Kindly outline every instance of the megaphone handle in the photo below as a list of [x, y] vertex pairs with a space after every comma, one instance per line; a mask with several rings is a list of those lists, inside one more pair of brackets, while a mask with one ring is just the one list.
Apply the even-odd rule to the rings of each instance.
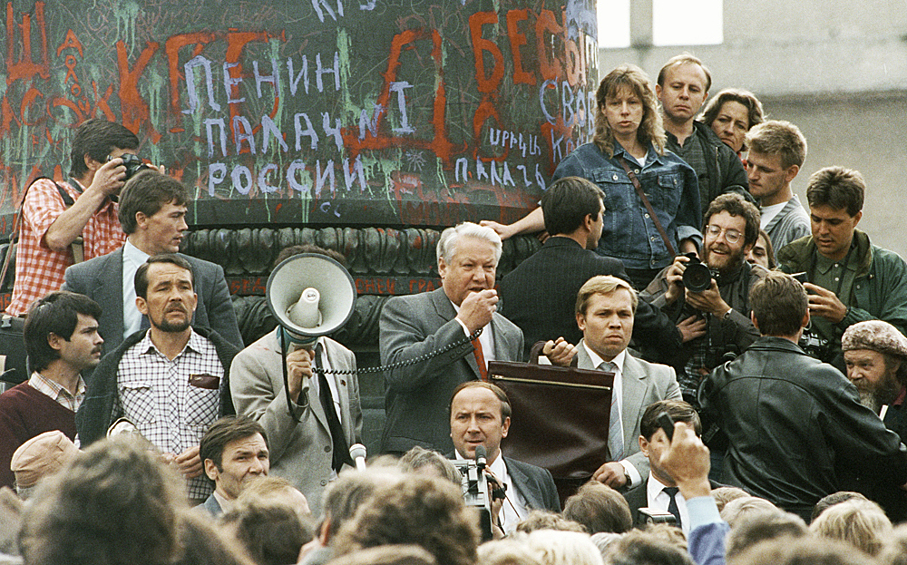
[[308, 406], [308, 398], [307, 394], [302, 405], [297, 402], [295, 407], [291, 397], [289, 386], [288, 373], [286, 355], [286, 350], [287, 346], [284, 332], [278, 332], [280, 341], [281, 361], [283, 381], [286, 399], [290, 416], [293, 421], [297, 423], [301, 422], [301, 416], [296, 406], [301, 410], [305, 410]]

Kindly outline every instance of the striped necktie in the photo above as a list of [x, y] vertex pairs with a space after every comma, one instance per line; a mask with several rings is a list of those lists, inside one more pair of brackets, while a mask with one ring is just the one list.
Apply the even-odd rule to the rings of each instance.
[[[624, 457], [624, 449], [622, 429], [618, 404], [618, 396], [614, 394], [612, 388], [612, 394], [610, 410], [609, 431], [609, 436], [608, 445], [612, 461], [621, 461]], [[600, 364], [598, 368], [603, 371], [607, 372], [616, 373], [618, 369], [614, 363], [605, 361]]]

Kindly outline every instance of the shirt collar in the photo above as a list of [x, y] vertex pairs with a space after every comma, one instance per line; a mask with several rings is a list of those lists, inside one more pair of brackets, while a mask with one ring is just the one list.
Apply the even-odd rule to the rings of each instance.
[[[198, 334], [190, 327], [190, 336], [185, 348], [172, 360], [174, 361], [184, 354], [187, 350], [197, 353], [202, 353], [204, 345], [204, 338]], [[165, 358], [167, 358], [156, 346], [151, 339], [149, 330], [138, 344], [138, 350], [145, 354], [155, 353]]]
[[[658, 152], [654, 150], [654, 147], [650, 142], [647, 147], [646, 164], [645, 168], [649, 167], [651, 164], [656, 162], [662, 165], [662, 157]], [[639, 164], [635, 157], [634, 157], [621, 146], [620, 143], [615, 140], [613, 142], [614, 156], [615, 158], [622, 156], [633, 162]]]
[[68, 398], [74, 399], [85, 393], [85, 384], [80, 374], [78, 378], [75, 395], [71, 394], [67, 389], [55, 381], [47, 378], [36, 371], [30, 376], [29, 385], [50, 397], [55, 399], [62, 395]]
[[[591, 360], [593, 367], [598, 367], [605, 361], [583, 341], [582, 344]], [[617, 366], [617, 372], [622, 372], [622, 370], [626, 356], [627, 351], [625, 348], [610, 362]]]
[[124, 261], [139, 265], [146, 262], [150, 255], [139, 249], [127, 238], [123, 248], [123, 255]]

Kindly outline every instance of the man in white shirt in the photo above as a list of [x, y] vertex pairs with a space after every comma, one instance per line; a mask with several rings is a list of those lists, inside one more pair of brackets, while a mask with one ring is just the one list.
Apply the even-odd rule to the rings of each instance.
[[511, 533], [531, 509], [539, 509], [560, 512], [560, 505], [555, 485], [549, 470], [503, 457], [500, 448], [501, 440], [507, 436], [511, 419], [511, 406], [505, 392], [496, 385], [482, 381], [468, 381], [458, 386], [453, 393], [450, 404], [450, 436], [453, 441], [457, 459], [474, 459], [476, 448], [481, 445], [486, 449], [488, 470], [505, 486], [506, 498], [498, 515], [498, 523], [504, 532]]
[[797, 126], [785, 121], [769, 120], [752, 128], [746, 135], [746, 143], [749, 148], [747, 159], [747, 170], [750, 192], [761, 204], [761, 228], [767, 233], [776, 252], [792, 241], [811, 234], [809, 217], [798, 198], [792, 191], [790, 184], [796, 177], [806, 158], [807, 146], [805, 138]]
[[659, 460], [670, 447], [670, 439], [656, 421], [659, 415], [665, 412], [676, 422], [686, 423], [695, 430], [697, 437], [701, 436], [702, 428], [698, 414], [688, 403], [676, 400], [666, 400], [653, 403], [646, 408], [640, 423], [640, 434], [638, 441], [641, 451], [650, 462], [650, 473], [647, 481], [632, 488], [623, 494], [629, 505], [634, 523], [638, 523], [639, 508], [646, 508], [674, 514], [678, 526], [682, 528], [685, 534], [689, 533], [689, 517], [685, 498], [679, 491], [676, 481], [666, 470], [659, 465]]
[[627, 354], [627, 347], [630, 341], [638, 298], [636, 292], [625, 280], [612, 276], [596, 276], [588, 280], [579, 291], [576, 306], [577, 323], [584, 337], [577, 349], [578, 368], [583, 369], [599, 369], [614, 373], [609, 424], [609, 459], [593, 474], [593, 478], [616, 489], [628, 488], [642, 483], [649, 474], [649, 460], [640, 451], [637, 438], [640, 434], [640, 419], [645, 407], [654, 402], [668, 398], [681, 400], [681, 394], [674, 369], [668, 366], [649, 363]]

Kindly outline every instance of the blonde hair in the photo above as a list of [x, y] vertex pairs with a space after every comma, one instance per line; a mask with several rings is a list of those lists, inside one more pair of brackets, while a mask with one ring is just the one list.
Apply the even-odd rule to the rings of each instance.
[[591, 278], [582, 286], [578, 293], [575, 312], [578, 314], [585, 314], [589, 301], [593, 295], [597, 294], [608, 295], [620, 288], [625, 289], [630, 293], [633, 313], [635, 314], [638, 304], [638, 297], [636, 292], [630, 284], [622, 279], [611, 275], [599, 275]]
[[810, 530], [821, 537], [841, 540], [872, 556], [878, 555], [883, 547], [884, 541], [890, 537], [893, 529], [892, 524], [880, 506], [872, 501], [857, 499], [851, 499], [831, 506], [821, 513], [810, 525]]
[[637, 140], [644, 145], [651, 143], [659, 154], [664, 154], [666, 139], [661, 114], [658, 110], [658, 100], [651, 86], [649, 78], [643, 70], [634, 65], [625, 64], [614, 68], [601, 82], [596, 92], [597, 108], [595, 116], [595, 134], [593, 140], [598, 147], [611, 158], [614, 154], [614, 134], [602, 110], [608, 98], [616, 97], [620, 90], [626, 88], [635, 94], [643, 104], [643, 118], [637, 130]]

